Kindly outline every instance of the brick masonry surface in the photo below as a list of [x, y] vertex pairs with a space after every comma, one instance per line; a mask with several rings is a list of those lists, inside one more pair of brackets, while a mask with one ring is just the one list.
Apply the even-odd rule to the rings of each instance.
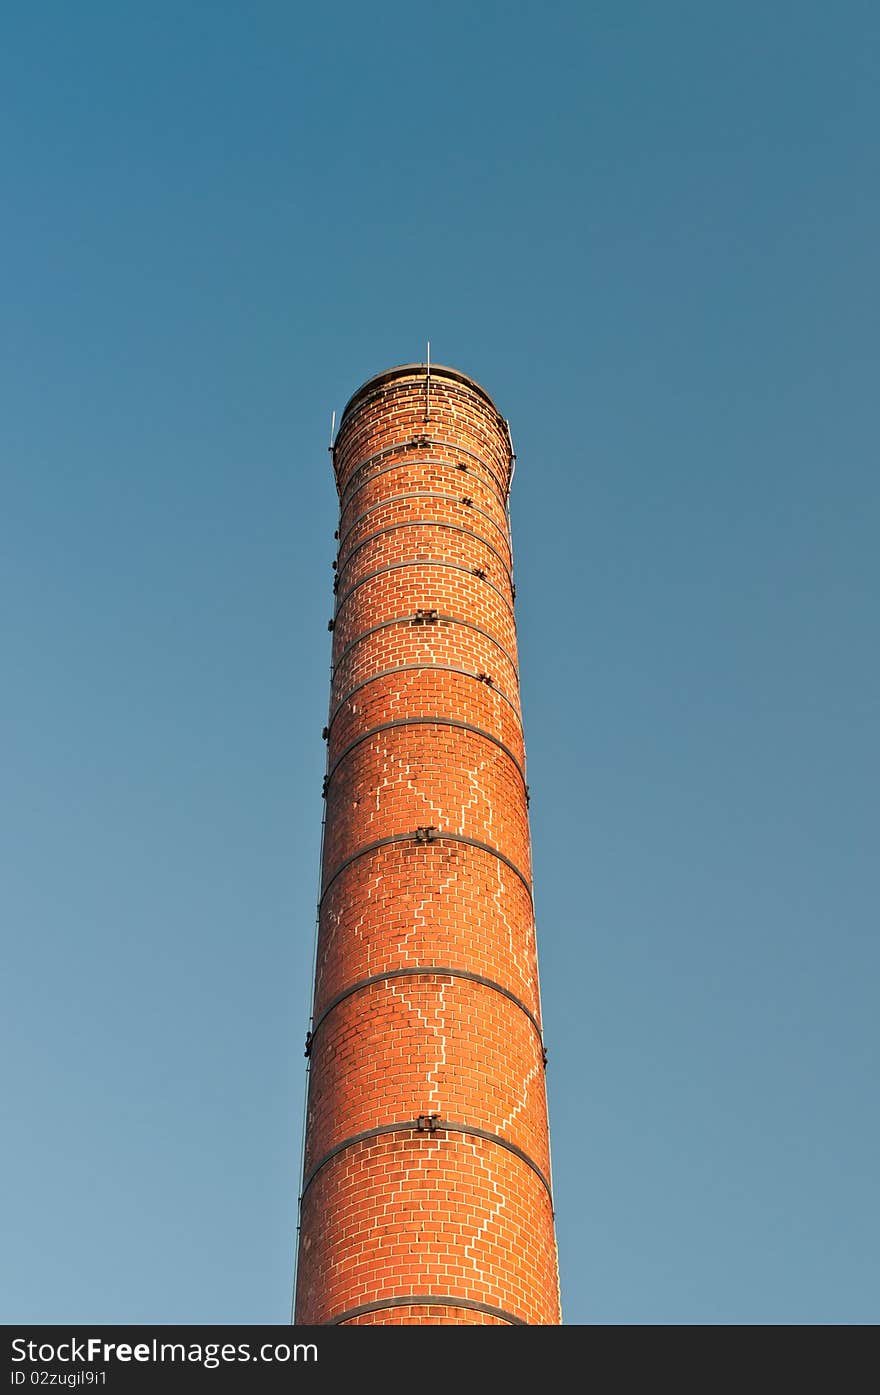
[[561, 1322], [533, 911], [527, 786], [519, 696], [512, 555], [507, 506], [513, 459], [507, 425], [481, 387], [455, 370], [412, 365], [371, 378], [347, 404], [332, 454], [341, 508], [334, 576], [333, 667], [327, 735], [326, 809], [300, 1224], [296, 1322], [304, 1324], [555, 1324]]

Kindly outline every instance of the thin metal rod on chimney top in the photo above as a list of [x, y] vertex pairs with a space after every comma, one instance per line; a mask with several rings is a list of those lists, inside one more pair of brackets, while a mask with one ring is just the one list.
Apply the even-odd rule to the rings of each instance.
[[425, 414], [425, 422], [427, 423], [430, 419], [430, 341], [427, 341], [426, 370], [426, 391]]

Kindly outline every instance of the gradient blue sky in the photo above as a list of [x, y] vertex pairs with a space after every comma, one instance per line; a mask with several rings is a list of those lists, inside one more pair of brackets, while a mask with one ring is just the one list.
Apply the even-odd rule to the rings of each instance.
[[3, 1013], [0, 1315], [7, 1321], [274, 1322], [289, 1314], [324, 750], [335, 499], [326, 451], [330, 414], [372, 372], [431, 353], [482, 380], [511, 421], [518, 457], [513, 516], [564, 1309], [568, 1322], [868, 1321], [880, 1318], [878, 1059], [878, 322], [880, 11], [874, 2], [334, 4], [14, 1], [5, 7], [0, 64], [2, 172], [0, 374]]

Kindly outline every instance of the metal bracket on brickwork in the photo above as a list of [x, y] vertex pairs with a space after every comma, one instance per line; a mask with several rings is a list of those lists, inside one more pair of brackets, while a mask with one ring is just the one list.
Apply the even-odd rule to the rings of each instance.
[[323, 777], [322, 798], [326, 799], [328, 791], [330, 780], [329, 774]]
[[525, 797], [527, 805], [530, 805], [530, 789], [527, 783], [525, 789]]
[[328, 622], [328, 631], [332, 632], [335, 628], [335, 621], [331, 618]]
[[546, 1069], [548, 1062], [548, 1052], [546, 1047], [542, 1047], [542, 1063], [544, 1068]]
[[430, 1113], [432, 1114], [419, 1115], [417, 1119], [417, 1131], [431, 1133], [436, 1132], [441, 1126], [441, 1117], [439, 1113]]
[[461, 462], [456, 463], [456, 468], [461, 471], [467, 472], [469, 469], [467, 463]]
[[325, 742], [329, 737], [329, 727], [325, 726], [322, 730], [322, 738]]
[[306, 1034], [304, 1055], [307, 1059], [311, 1056], [313, 1036], [313, 1033], [310, 1029]]
[[476, 675], [478, 681], [485, 684], [490, 687], [494, 686], [494, 681], [490, 674], [480, 672]]
[[333, 590], [334, 594], [338, 593], [340, 580], [338, 573], [334, 578], [333, 586]]
[[487, 578], [487, 574], [485, 570], [478, 567], [472, 568], [472, 574], [477, 578], [485, 581]]
[[512, 600], [516, 600], [517, 590], [515, 583], [511, 582], [511, 590]]
[[439, 831], [436, 826], [419, 826], [415, 831], [414, 837], [417, 844], [427, 844], [434, 841]]
[[469, 496], [463, 496], [460, 501], [464, 506], [473, 507], [473, 498]]
[[414, 625], [437, 624], [439, 617], [438, 609], [417, 609], [412, 622]]

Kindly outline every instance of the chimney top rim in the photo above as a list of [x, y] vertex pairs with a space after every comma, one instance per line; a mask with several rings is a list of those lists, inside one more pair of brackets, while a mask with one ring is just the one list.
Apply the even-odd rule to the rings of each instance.
[[[339, 423], [340, 430], [359, 400], [369, 392], [397, 378], [426, 374], [428, 367], [426, 362], [413, 362], [395, 366], [377, 373], [364, 381], [348, 400], [342, 412]], [[476, 379], [456, 368], [431, 362], [430, 367], [431, 378], [443, 377], [462, 383], [477, 393], [497, 414], [501, 421], [505, 420], [490, 394]]]

